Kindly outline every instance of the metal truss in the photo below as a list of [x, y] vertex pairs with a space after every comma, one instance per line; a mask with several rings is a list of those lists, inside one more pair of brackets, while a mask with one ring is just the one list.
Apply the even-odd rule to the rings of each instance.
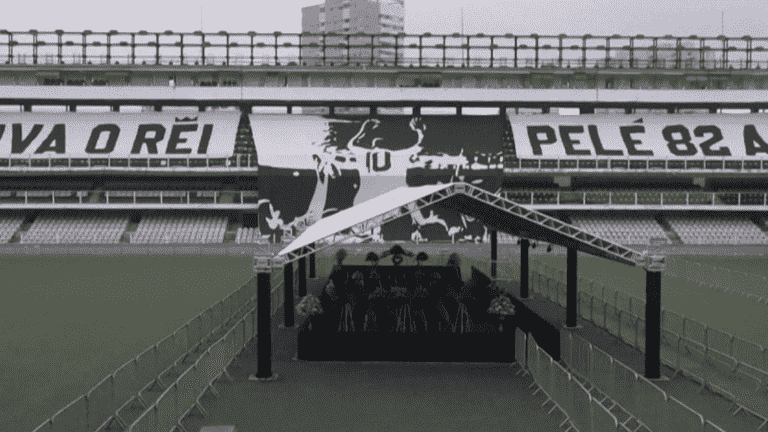
[[289, 252], [285, 255], [286, 262], [292, 262], [335, 245], [341, 243], [350, 238], [357, 238], [363, 241], [372, 239], [373, 234], [357, 234], [360, 233], [365, 233], [388, 222], [404, 216], [409, 215], [424, 208], [448, 198], [458, 193], [457, 188], [460, 185], [447, 185], [445, 189], [442, 189], [392, 210], [385, 212], [343, 230], [350, 230], [349, 234], [336, 235], [332, 236], [333, 241], [322, 241], [332, 237], [328, 237], [320, 241], [315, 243], [315, 246], [308, 245], [293, 251]]
[[547, 230], [552, 231], [598, 249], [625, 262], [637, 262], [641, 253], [601, 238], [561, 221], [534, 210], [529, 209], [501, 196], [494, 194], [470, 184], [460, 184], [465, 190], [464, 194], [489, 205], [502, 210], [536, 224]]
[[[308, 245], [284, 254], [284, 260], [273, 261], [272, 265], [279, 266], [298, 260], [354, 237], [364, 241], [372, 239], [373, 234], [361, 234], [400, 217], [405, 216], [456, 195], [465, 195], [506, 212], [510, 214], [536, 224], [548, 231], [552, 231], [599, 250], [629, 265], [641, 265], [645, 258], [641, 253], [601, 238], [539, 212], [527, 208], [504, 197], [496, 195], [467, 183], [455, 183], [410, 203], [383, 213], [346, 229], [350, 229], [350, 233], [325, 238], [333, 241], [319, 241], [314, 246]], [[266, 261], [262, 261], [264, 266], [268, 265]]]

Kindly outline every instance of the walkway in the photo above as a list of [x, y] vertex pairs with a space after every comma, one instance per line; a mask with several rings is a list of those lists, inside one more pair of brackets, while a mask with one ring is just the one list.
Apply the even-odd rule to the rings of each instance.
[[[688, 356], [681, 359], [681, 365], [702, 377], [706, 378], [707, 382], [726, 390], [726, 392], [714, 392], [707, 388], [702, 389], [701, 383], [691, 380], [662, 364], [663, 380], [653, 382], [669, 395], [676, 398], [722, 428], [727, 431], [743, 431], [756, 430], [763, 423], [761, 419], [743, 410], [734, 415], [738, 408], [736, 404], [740, 404], [757, 413], [764, 416], [768, 413], [768, 398], [744, 387], [739, 383], [724, 376], [716, 369], [701, 364]], [[644, 374], [644, 354], [610, 333], [579, 317], [578, 323], [584, 328], [574, 331], [594, 346], [599, 348], [640, 375]], [[552, 324], [561, 325], [565, 323], [566, 309], [558, 304], [547, 299], [533, 292], [530, 298], [522, 301], [531, 309]], [[519, 299], [519, 286], [517, 282], [502, 282], [501, 284]]]
[[216, 385], [221, 398], [206, 395], [202, 402], [209, 415], [189, 417], [183, 422], [189, 431], [198, 431], [202, 426], [235, 425], [242, 432], [265, 430], [273, 432], [288, 431], [462, 431], [564, 431], [567, 427], [559, 428], [566, 418], [560, 413], [547, 414], [552, 404], [542, 407], [546, 399], [540, 391], [533, 397], [532, 378], [528, 375], [514, 376], [519, 370], [517, 366], [494, 364], [310, 362], [292, 360], [296, 351], [297, 329], [279, 329], [275, 326], [273, 332], [273, 370], [280, 375], [279, 381], [266, 383], [247, 381], [249, 369], [255, 366], [257, 339], [251, 341], [239, 358], [242, 364], [230, 367], [229, 372], [235, 382], [223, 380]]

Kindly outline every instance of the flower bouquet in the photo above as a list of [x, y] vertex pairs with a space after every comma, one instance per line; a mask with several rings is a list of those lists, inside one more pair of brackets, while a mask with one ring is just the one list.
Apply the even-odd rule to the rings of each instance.
[[304, 317], [309, 316], [317, 314], [322, 314], [323, 312], [319, 299], [315, 295], [309, 294], [302, 299], [296, 307], [297, 315]]
[[507, 315], [515, 315], [515, 308], [511, 301], [508, 297], [504, 296], [500, 296], [493, 299], [487, 312], [491, 314], [506, 316]]
[[489, 308], [488, 313], [498, 316], [500, 321], [499, 331], [503, 331], [503, 325], [502, 323], [506, 316], [515, 315], [515, 308], [511, 301], [508, 297], [504, 296], [500, 296], [493, 299]]

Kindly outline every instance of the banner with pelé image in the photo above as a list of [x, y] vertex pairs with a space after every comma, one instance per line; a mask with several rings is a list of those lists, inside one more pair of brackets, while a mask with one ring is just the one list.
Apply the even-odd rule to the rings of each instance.
[[[282, 233], [284, 229], [310, 225], [316, 221], [400, 187], [413, 187], [463, 181], [492, 192], [500, 191], [503, 170], [502, 147], [506, 122], [502, 116], [380, 116], [376, 117], [350, 116], [288, 115], [249, 115], [259, 166], [259, 224], [262, 234]], [[387, 241], [403, 240], [456, 241], [478, 241], [488, 237], [488, 230], [476, 220], [451, 211], [431, 206], [413, 214], [397, 219], [373, 231], [373, 239]]]

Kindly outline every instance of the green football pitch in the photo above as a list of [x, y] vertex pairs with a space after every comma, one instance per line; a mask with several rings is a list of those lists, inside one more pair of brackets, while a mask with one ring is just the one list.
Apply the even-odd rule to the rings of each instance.
[[244, 284], [252, 275], [252, 259], [247, 257], [109, 256], [31, 255], [27, 256], [4, 256], [0, 262], [2, 301], [0, 305], [0, 343], [2, 354], [0, 373], [0, 430], [25, 432], [32, 430], [125, 363], [170, 334], [190, 319]]
[[[225, 257], [36, 255], [6, 257], [0, 263], [4, 301], [0, 303], [0, 326], [2, 330], [3, 366], [0, 370], [0, 422], [4, 430], [30, 431], [122, 365], [246, 282], [252, 276], [251, 257]], [[768, 346], [768, 335], [761, 331], [768, 322], [768, 306], [682, 280], [664, 277], [662, 281], [662, 303], [665, 308], [752, 342]], [[645, 274], [643, 270], [597, 258], [579, 255], [578, 268], [581, 276], [640, 298], [645, 297]], [[688, 257], [680, 257], [705, 264], [763, 275], [768, 274], [763, 257]], [[470, 257], [489, 256], [488, 246], [467, 246], [403, 245], [415, 252], [423, 250], [430, 254], [428, 265], [444, 265], [451, 250]], [[535, 253], [530, 259], [565, 270], [566, 255]], [[331, 248], [318, 254], [317, 274], [326, 276], [332, 264], [331, 256], [338, 248]], [[514, 247], [500, 245], [499, 260], [519, 259]], [[351, 246], [347, 264], [365, 264], [364, 255], [355, 251], [359, 247]], [[462, 263], [464, 278], [469, 276], [469, 258]], [[364, 247], [381, 252], [385, 247]]]
[[[742, 339], [768, 347], [768, 334], [764, 330], [768, 324], [768, 304], [755, 302], [739, 295], [731, 295], [715, 289], [679, 278], [662, 275], [662, 306], [687, 318], [706, 324], [711, 328], [724, 331]], [[645, 299], [645, 271], [641, 268], [631, 267], [618, 263], [590, 256], [579, 255], [577, 263], [579, 275], [605, 286], [607, 292], [614, 288], [638, 298]], [[763, 276], [768, 276], [766, 257], [758, 256], [723, 257], [709, 256], [673, 256], [668, 259], [668, 269], [675, 265], [675, 260], [685, 259], [707, 265]], [[566, 257], [540, 254], [533, 257], [534, 260], [565, 270], [566, 266]], [[768, 297], [768, 287], [737, 287], [737, 289], [747, 290], [760, 296]]]

